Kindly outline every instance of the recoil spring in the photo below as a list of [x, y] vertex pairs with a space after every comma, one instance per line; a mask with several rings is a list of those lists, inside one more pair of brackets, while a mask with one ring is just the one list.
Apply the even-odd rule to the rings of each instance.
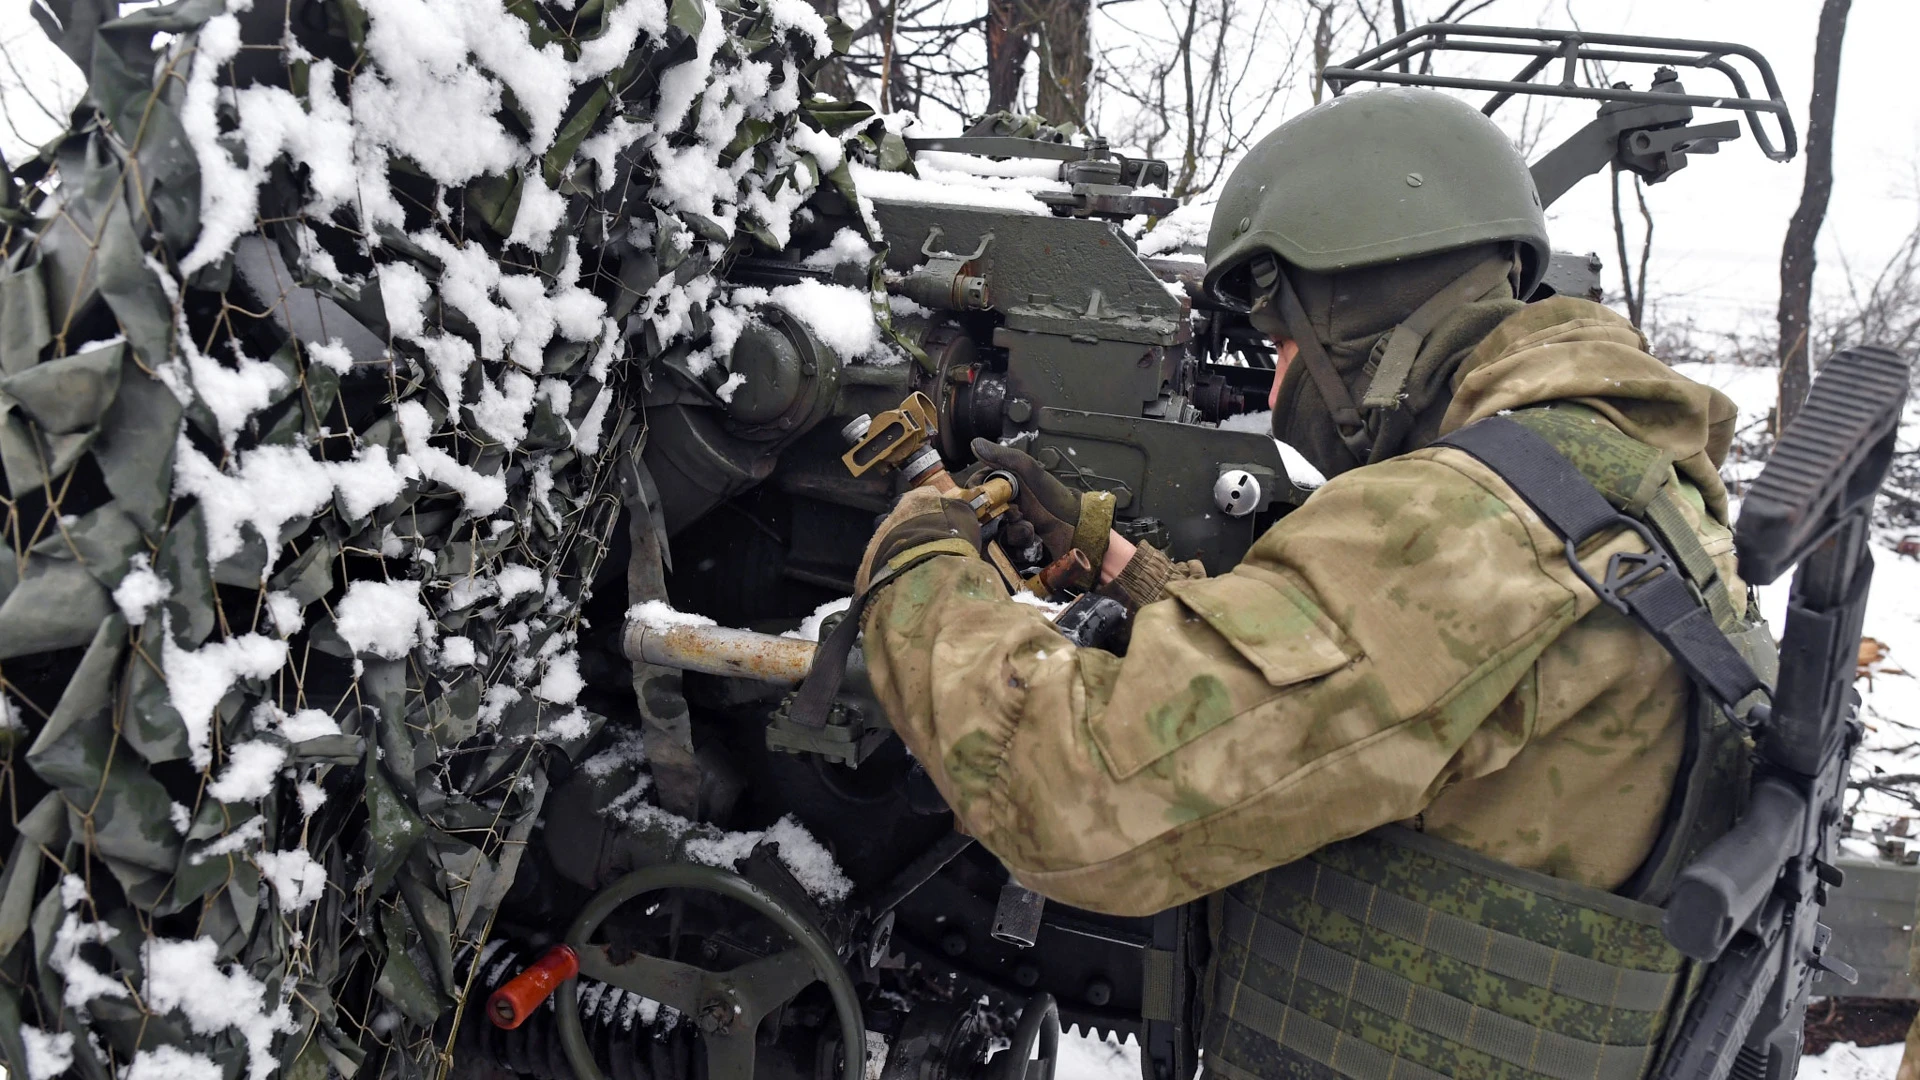
[[[632, 992], [581, 976], [577, 982], [581, 1019], [590, 1046], [607, 1080], [651, 1080], [691, 1075], [690, 1041], [674, 1035], [680, 1019], [677, 1013]], [[543, 953], [542, 949], [520, 940], [494, 940], [479, 953], [479, 970], [468, 999], [471, 1005], [464, 1010], [457, 1045], [463, 1055], [474, 1056], [514, 1073], [542, 1080], [574, 1080], [559, 1038], [554, 1000], [550, 997], [516, 1029], [500, 1029], [488, 1020], [481, 1005], [496, 990]]]

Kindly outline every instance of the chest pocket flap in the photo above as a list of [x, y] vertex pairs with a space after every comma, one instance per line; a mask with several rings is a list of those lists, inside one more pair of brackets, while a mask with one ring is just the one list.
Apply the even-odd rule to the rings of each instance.
[[1357, 653], [1344, 634], [1303, 590], [1283, 576], [1244, 566], [1222, 577], [1168, 584], [1175, 601], [1150, 605], [1139, 612], [1126, 661], [1104, 710], [1090, 718], [1091, 732], [1116, 779], [1129, 777], [1204, 734], [1292, 688], [1347, 666]]

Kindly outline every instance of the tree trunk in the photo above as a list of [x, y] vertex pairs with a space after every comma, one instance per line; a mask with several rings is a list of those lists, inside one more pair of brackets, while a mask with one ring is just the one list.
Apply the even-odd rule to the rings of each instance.
[[1778, 423], [1783, 430], [1804, 401], [1811, 383], [1810, 347], [1812, 286], [1815, 268], [1815, 242], [1822, 226], [1832, 188], [1832, 140], [1844, 31], [1851, 0], [1824, 0], [1816, 34], [1812, 92], [1808, 114], [1803, 193], [1787, 229], [1780, 263], [1781, 289], [1778, 313], [1780, 369]]
[[1046, 0], [1038, 6], [1042, 16], [1040, 27], [1041, 66], [1036, 111], [1053, 123], [1070, 123], [1086, 128], [1086, 109], [1092, 62], [1091, 37], [1091, 0]]
[[1311, 89], [1311, 100], [1316, 105], [1321, 104], [1324, 88], [1323, 71], [1330, 61], [1333, 32], [1331, 13], [1336, 0], [1327, 0], [1323, 3], [1314, 3], [1310, 0], [1309, 7], [1317, 13], [1313, 41], [1313, 65]]
[[988, 0], [986, 22], [989, 97], [986, 112], [1012, 111], [1018, 98], [1026, 69], [1026, 61], [1030, 46], [1028, 38], [1031, 29], [1019, 0]]

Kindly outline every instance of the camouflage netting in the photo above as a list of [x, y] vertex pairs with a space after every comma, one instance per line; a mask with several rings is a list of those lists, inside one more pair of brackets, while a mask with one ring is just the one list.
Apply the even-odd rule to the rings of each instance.
[[848, 155], [900, 159], [899, 142], [864, 110], [814, 101], [805, 73], [832, 50], [831, 30], [804, 0], [261, 0], [187, 0], [118, 17], [116, 0], [46, 0], [34, 13], [90, 81], [70, 131], [0, 188], [0, 452], [11, 559], [0, 559], [0, 736], [11, 837], [0, 838], [0, 1047], [14, 1076], [141, 1080], [437, 1074], [447, 1061], [443, 1017], [471, 1006], [462, 954], [484, 938], [541, 804], [553, 755], [575, 753], [603, 722], [581, 705], [581, 605], [621, 512], [612, 463], [642, 435], [637, 399], [649, 363], [670, 361], [725, 391], [727, 346], [742, 322], [715, 268], [749, 243], [780, 249], [816, 190], [852, 197]]

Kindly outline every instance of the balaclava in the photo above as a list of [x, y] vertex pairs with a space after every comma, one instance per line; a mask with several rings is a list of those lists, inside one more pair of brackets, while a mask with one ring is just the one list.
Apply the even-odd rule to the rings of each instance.
[[[1350, 429], [1343, 438], [1334, 410], [1319, 386], [1306, 348], [1284, 377], [1273, 414], [1274, 436], [1290, 444], [1327, 476], [1414, 450], [1434, 439], [1451, 393], [1451, 377], [1461, 362], [1493, 328], [1524, 305], [1514, 298], [1511, 276], [1515, 269], [1510, 244], [1486, 244], [1406, 261], [1322, 275], [1286, 266], [1261, 304], [1269, 306], [1293, 339], [1317, 341], [1350, 402], [1357, 405], [1366, 429], [1358, 439]], [[1283, 284], [1291, 284], [1307, 326], [1285, 316]], [[1410, 333], [1395, 350], [1388, 349], [1390, 336], [1403, 323]], [[1376, 378], [1385, 361], [1390, 371], [1386, 379]], [[1395, 368], [1406, 368], [1404, 383]]]

